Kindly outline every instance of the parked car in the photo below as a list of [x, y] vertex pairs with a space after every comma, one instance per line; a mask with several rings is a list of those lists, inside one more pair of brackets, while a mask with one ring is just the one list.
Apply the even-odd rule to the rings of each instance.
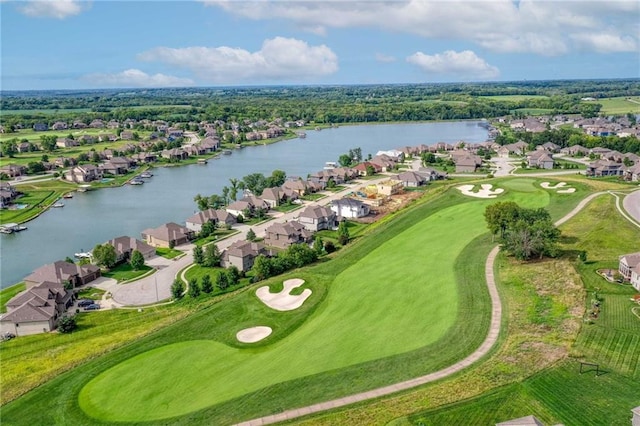
[[78, 306], [81, 307], [86, 307], [90, 305], [95, 304], [95, 301], [90, 299], [80, 299], [78, 302]]
[[98, 310], [102, 307], [98, 304], [93, 303], [85, 307], [84, 308], [85, 311]]

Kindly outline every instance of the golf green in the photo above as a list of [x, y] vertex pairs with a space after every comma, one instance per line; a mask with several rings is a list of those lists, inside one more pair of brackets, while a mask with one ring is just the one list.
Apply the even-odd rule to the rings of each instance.
[[[87, 414], [101, 420], [135, 422], [157, 420], [183, 415], [279, 383], [409, 351], [431, 344], [443, 337], [455, 322], [458, 302], [454, 263], [461, 250], [476, 237], [486, 232], [483, 214], [484, 208], [493, 201], [478, 200], [463, 203], [438, 211], [391, 238], [334, 278], [325, 301], [303, 325], [287, 337], [258, 351], [232, 348], [217, 342], [201, 340], [175, 343], [155, 349], [132, 358], [102, 373], [88, 383], [80, 392], [79, 404]], [[525, 194], [512, 194], [508, 199], [527, 198], [530, 204], [544, 205], [548, 198], [543, 191]]]

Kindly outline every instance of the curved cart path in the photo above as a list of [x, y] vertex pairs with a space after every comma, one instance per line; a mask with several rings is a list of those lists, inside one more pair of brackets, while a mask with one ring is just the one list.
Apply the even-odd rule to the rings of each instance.
[[631, 216], [640, 224], [640, 189], [629, 194], [624, 197], [623, 204], [624, 208], [628, 213]]
[[[502, 318], [502, 307], [494, 277], [494, 263], [500, 247], [496, 246], [490, 251], [485, 264], [485, 276], [489, 293], [491, 298], [492, 308], [491, 322], [488, 333], [484, 341], [478, 349], [464, 359], [446, 368], [429, 374], [405, 381], [379, 388], [312, 405], [295, 409], [288, 410], [283, 412], [239, 423], [238, 426], [257, 426], [290, 420], [310, 414], [329, 410], [367, 400], [372, 399], [417, 387], [427, 383], [442, 379], [461, 371], [486, 355], [497, 341], [500, 330]], [[599, 192], [590, 195], [584, 199], [571, 211], [555, 223], [557, 227], [572, 218], [578, 213], [594, 198], [605, 192]]]

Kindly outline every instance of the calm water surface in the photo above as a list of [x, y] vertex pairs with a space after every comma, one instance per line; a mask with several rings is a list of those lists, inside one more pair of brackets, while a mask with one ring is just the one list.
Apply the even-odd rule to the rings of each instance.
[[74, 199], [64, 199], [65, 208], [51, 209], [27, 224], [29, 230], [19, 233], [0, 236], [0, 283], [3, 288], [20, 281], [33, 270], [47, 263], [73, 256], [75, 252], [91, 250], [95, 245], [121, 235], [140, 237], [140, 231], [171, 221], [181, 223], [195, 212], [194, 196], [199, 193], [204, 195], [219, 194], [230, 178], [240, 178], [255, 171], [269, 175], [274, 169], [284, 170], [288, 176], [303, 176], [322, 169], [326, 161], [334, 161], [351, 148], [361, 147], [364, 156], [383, 150], [423, 144], [429, 145], [439, 142], [455, 142], [461, 140], [468, 142], [481, 142], [487, 139], [487, 131], [475, 122], [441, 122], [429, 123], [351, 126], [307, 132], [307, 138], [284, 141], [272, 145], [252, 147], [234, 151], [232, 155], [223, 155], [207, 164], [154, 169], [154, 176], [143, 185], [122, 187], [75, 194]]

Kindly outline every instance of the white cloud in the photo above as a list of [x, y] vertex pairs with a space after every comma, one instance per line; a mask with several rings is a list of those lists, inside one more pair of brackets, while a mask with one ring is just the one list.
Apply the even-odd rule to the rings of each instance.
[[640, 13], [640, 2], [633, 0], [579, 0], [571, 1], [549, 0], [424, 0], [366, 1], [351, 0], [341, 1], [286, 1], [270, 0], [256, 1], [204, 0], [205, 5], [221, 8], [229, 13], [254, 20], [287, 19], [302, 27], [343, 28], [356, 27], [377, 28], [397, 32], [413, 33], [427, 38], [452, 39], [468, 41], [498, 52], [530, 52], [542, 55], [560, 55], [585, 45], [581, 40], [571, 37], [571, 34], [589, 32], [596, 38], [608, 36], [616, 37], [624, 41], [624, 45], [630, 45], [629, 39], [638, 46], [639, 30], [637, 20]]
[[383, 63], [389, 63], [397, 61], [395, 60], [397, 59], [393, 56], [388, 55], [381, 53], [376, 53], [375, 56], [376, 61]]
[[159, 73], [151, 75], [137, 69], [129, 69], [118, 73], [98, 73], [86, 75], [82, 77], [83, 80], [95, 86], [104, 87], [112, 87], [116, 88], [123, 87], [181, 87], [194, 85], [194, 80], [172, 76]]
[[310, 46], [304, 41], [289, 38], [277, 37], [264, 41], [260, 50], [255, 52], [250, 52], [244, 49], [224, 46], [218, 47], [192, 47], [180, 48], [158, 47], [138, 55], [138, 59], [145, 61], [159, 61], [170, 65], [189, 69], [201, 78], [218, 83], [230, 83], [247, 82], [254, 83], [267, 81], [298, 80], [332, 74], [338, 70], [338, 62], [337, 57], [330, 48], [324, 45], [316, 46]]
[[594, 50], [600, 53], [623, 52], [632, 52], [637, 50], [637, 42], [631, 37], [622, 37], [615, 34], [599, 33], [601, 34], [583, 33], [571, 35], [571, 38], [576, 41], [576, 43], [585, 49], [590, 50]]
[[23, 5], [18, 7], [18, 10], [25, 15], [33, 17], [40, 17], [61, 19], [79, 14], [90, 7], [90, 2], [86, 1], [72, 0], [29, 0]]
[[484, 79], [493, 79], [499, 76], [499, 69], [490, 65], [483, 59], [479, 57], [472, 51], [467, 50], [459, 52], [449, 50], [444, 52], [433, 55], [428, 55], [421, 52], [417, 52], [406, 59], [409, 63], [416, 65], [428, 74], [453, 76], [459, 78], [475, 80]]

